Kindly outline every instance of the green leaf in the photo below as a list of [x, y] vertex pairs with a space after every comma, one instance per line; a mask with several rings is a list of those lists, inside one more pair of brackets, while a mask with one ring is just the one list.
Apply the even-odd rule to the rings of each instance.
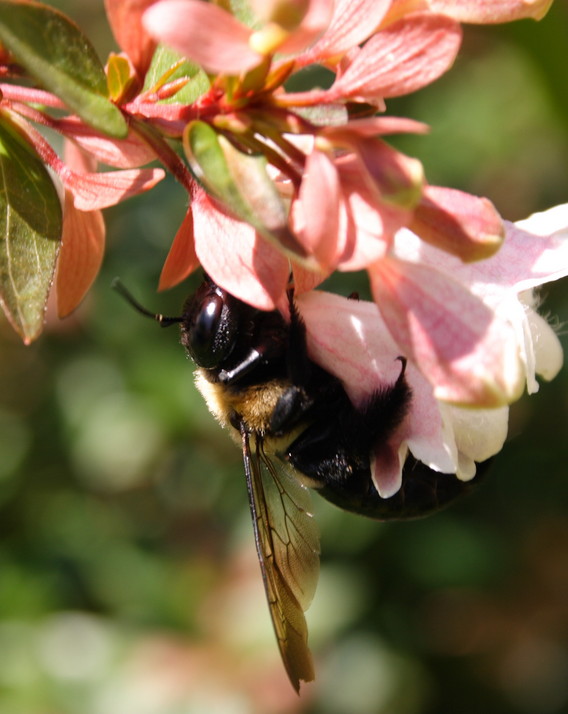
[[62, 212], [60, 200], [54, 184], [43, 164], [5, 115], [0, 115], [0, 224], [2, 228], [0, 236], [0, 301], [10, 322], [27, 344], [37, 337], [42, 329], [47, 298], [52, 281], [62, 230]]
[[180, 54], [165, 46], [159, 45], [153, 55], [151, 64], [145, 77], [144, 90], [156, 89], [168, 82], [186, 77], [190, 80], [181, 90], [171, 97], [162, 101], [162, 103], [174, 103], [191, 104], [210, 89], [210, 82], [208, 76], [198, 65], [183, 58]]
[[55, 9], [35, 2], [18, 2], [14, 0], [0, 0], [0, 41], [44, 88], [57, 96], [91, 126], [107, 134], [119, 138], [127, 135], [127, 125], [119, 109], [109, 100], [104, 70], [89, 40], [72, 21]]
[[110, 97], [115, 101], [120, 102], [128, 93], [135, 81], [135, 76], [132, 71], [130, 63], [124, 56], [113, 54], [108, 57], [107, 68], [107, 85]]
[[253, 29], [258, 29], [261, 24], [260, 20], [255, 15], [248, 0], [228, 0], [228, 3], [231, 14], [242, 23]]
[[172, 97], [162, 100], [162, 103], [177, 103], [190, 104], [210, 89], [210, 82], [208, 76], [198, 65], [187, 60], [173, 50], [163, 45], [159, 45], [154, 53], [151, 64], [145, 77], [144, 90], [158, 89], [167, 83], [179, 79], [188, 78], [188, 83]]
[[329, 104], [311, 107], [297, 107], [293, 110], [296, 114], [310, 122], [316, 126], [341, 126], [347, 124], [349, 117], [346, 107], [338, 104], [334, 105]]
[[287, 211], [275, 185], [266, 172], [267, 161], [264, 156], [256, 156], [246, 155], [236, 149], [227, 139], [218, 135], [211, 126], [201, 121], [194, 121], [187, 126], [184, 135], [184, 149], [193, 170], [209, 192], [225, 205], [229, 212], [241, 220], [250, 224], [264, 237], [289, 253], [296, 259], [306, 259], [306, 252], [290, 231], [287, 218]]

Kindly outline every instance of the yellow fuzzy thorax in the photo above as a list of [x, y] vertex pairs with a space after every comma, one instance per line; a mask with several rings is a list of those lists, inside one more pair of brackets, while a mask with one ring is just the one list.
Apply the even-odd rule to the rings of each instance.
[[228, 429], [236, 440], [240, 442], [240, 436], [238, 432], [233, 426], [230, 419], [231, 413], [237, 413], [247, 426], [247, 430], [264, 436], [269, 429], [271, 416], [281, 395], [291, 386], [288, 380], [273, 380], [267, 383], [249, 386], [245, 388], [235, 388], [216, 382], [210, 382], [204, 370], [198, 369], [195, 374], [195, 382], [198, 389], [204, 398], [209, 409], [222, 426]]

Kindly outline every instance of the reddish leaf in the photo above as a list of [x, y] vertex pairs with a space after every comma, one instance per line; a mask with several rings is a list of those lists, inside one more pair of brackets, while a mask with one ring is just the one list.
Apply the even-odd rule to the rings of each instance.
[[194, 238], [193, 233], [193, 214], [191, 208], [189, 208], [180, 227], [177, 232], [163, 267], [159, 281], [158, 290], [164, 290], [176, 285], [186, 278], [199, 264], [199, 260], [195, 252]]
[[65, 201], [65, 210], [62, 243], [58, 264], [56, 286], [58, 313], [59, 317], [66, 317], [75, 310], [91, 286], [99, 271], [103, 259], [105, 244], [105, 226], [101, 211], [84, 212], [75, 208], [71, 194], [67, 191]]

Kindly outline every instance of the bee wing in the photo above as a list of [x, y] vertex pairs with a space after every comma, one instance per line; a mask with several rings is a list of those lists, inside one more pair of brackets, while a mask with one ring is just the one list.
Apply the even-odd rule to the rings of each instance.
[[301, 681], [314, 680], [312, 657], [307, 644], [308, 634], [304, 613], [313, 598], [319, 575], [319, 534], [311, 513], [309, 491], [283, 465], [278, 467], [264, 451], [262, 437], [251, 434], [252, 448], [248, 433], [242, 430], [244, 464], [256, 546], [272, 620], [282, 659], [291, 682], [298, 693]]

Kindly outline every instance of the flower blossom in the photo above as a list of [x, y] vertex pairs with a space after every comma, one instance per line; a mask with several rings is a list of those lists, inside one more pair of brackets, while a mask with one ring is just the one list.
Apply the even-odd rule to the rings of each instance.
[[[492, 313], [503, 318], [499, 329], [509, 329], [508, 359], [510, 370], [509, 377], [518, 391], [525, 387], [530, 395], [539, 389], [536, 374], [546, 380], [554, 378], [562, 366], [563, 358], [561, 346], [555, 332], [535, 310], [535, 287], [568, 275], [568, 203], [514, 224], [506, 223], [506, 239], [503, 247], [494, 257], [468, 265], [436, 248], [426, 246], [405, 229], [397, 234], [395, 252], [409, 259], [459, 273], [459, 277]], [[507, 435], [508, 407], [469, 409], [449, 403], [443, 385], [433, 386], [413, 364], [409, 363], [405, 374], [413, 395], [409, 412], [387, 443], [375, 453], [374, 478], [378, 493], [387, 499], [400, 489], [404, 462], [409, 453], [435, 471], [454, 474], [461, 480], [470, 480], [476, 473], [476, 463], [484, 461], [500, 451]], [[370, 392], [394, 384], [400, 372], [399, 356], [406, 353], [404, 341], [384, 318], [375, 303], [353, 300], [315, 290], [300, 296], [298, 300], [300, 311], [307, 325], [308, 347], [311, 357], [343, 382], [352, 401], [355, 405], [363, 403]], [[487, 370], [491, 367], [479, 360], [476, 367]]]
[[[428, 128], [418, 122], [385, 114], [389, 98], [420, 90], [450, 69], [461, 45], [461, 22], [502, 22], [523, 17], [542, 17], [550, 0], [501, 0], [495, 2], [424, 0], [278, 0], [251, 2], [251, 12], [231, 11], [203, 0], [109, 0], [105, 5], [113, 33], [123, 52], [109, 57], [104, 74], [90, 55], [82, 60], [95, 78], [84, 104], [84, 74], [75, 70], [64, 43], [56, 44], [52, 60], [66, 81], [55, 81], [25, 34], [27, 13], [40, 13], [78, 44], [86, 42], [63, 16], [39, 4], [14, 4], [23, 21], [0, 26], [1, 38], [49, 91], [2, 84], [1, 115], [58, 178], [68, 195], [63, 220], [64, 241], [57, 277], [61, 315], [72, 311], [89, 287], [101, 262], [104, 232], [99, 211], [155, 185], [164, 175], [163, 169], [139, 168], [156, 158], [185, 188], [191, 201], [162, 269], [160, 289], [176, 284], [201, 265], [218, 285], [258, 308], [271, 310], [282, 304], [292, 271], [297, 295], [315, 288], [334, 271], [367, 270], [380, 315], [397, 345], [430, 384], [437, 399], [483, 407], [503, 406], [518, 396], [521, 370], [509, 319], [481, 298], [467, 280], [467, 269], [499, 255], [505, 233], [503, 221], [489, 200], [427, 183], [421, 162], [394, 149], [386, 140], [392, 134], [425, 132]], [[37, 124], [59, 132], [85, 155], [89, 171], [76, 170], [60, 158], [33, 125]], [[328, 72], [329, 86], [296, 92], [287, 81], [315, 64]], [[50, 289], [51, 273], [47, 263], [38, 299]], [[37, 318], [32, 328], [23, 328], [30, 340], [39, 330]], [[81, 225], [89, 228], [79, 251]], [[99, 163], [111, 166], [113, 171], [94, 170]], [[183, 149], [187, 165], [171, 143]], [[109, 99], [100, 97], [106, 80]], [[438, 262], [427, 260], [432, 253], [443, 257]], [[100, 106], [102, 119], [90, 106]]]

